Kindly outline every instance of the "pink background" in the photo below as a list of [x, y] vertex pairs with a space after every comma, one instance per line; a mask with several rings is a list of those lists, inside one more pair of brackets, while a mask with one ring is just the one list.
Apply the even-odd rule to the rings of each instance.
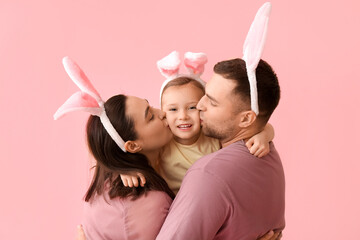
[[[241, 56], [243, 41], [256, 11], [263, 1], [255, 0], [249, 1], [227, 0], [218, 1], [194, 0], [171, 1], [165, 0], [147, 1], [51, 0], [0, 0], [0, 107], [1, 111], [0, 138], [1, 165], [0, 176], [0, 239], [73, 239], [76, 225], [81, 221], [82, 201], [88, 182], [89, 155], [85, 144], [84, 129], [87, 114], [76, 113], [58, 121], [52, 121], [53, 112], [77, 89], [67, 76], [61, 64], [62, 57], [68, 55], [77, 61], [105, 99], [119, 93], [142, 96], [158, 107], [158, 92], [163, 79], [157, 70], [155, 62], [175, 49], [183, 53], [187, 51], [202, 51], [208, 53], [209, 61], [204, 77], [208, 79], [211, 75], [213, 65], [218, 61]], [[360, 4], [357, 0], [329, 1], [319, 0], [287, 1], [274, 0], [268, 38], [263, 57], [270, 62], [278, 73], [282, 90], [281, 103], [270, 121], [276, 129], [275, 143], [282, 157], [286, 173], [287, 187], [286, 198], [287, 202], [286, 213], [287, 225], [283, 239], [357, 239], [359, 234], [360, 196], [359, 192], [360, 176], [359, 140], [360, 104], [359, 42]]]

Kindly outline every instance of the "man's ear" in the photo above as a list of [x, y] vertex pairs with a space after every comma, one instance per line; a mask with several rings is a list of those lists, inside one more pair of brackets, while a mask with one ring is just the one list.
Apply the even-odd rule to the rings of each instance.
[[253, 124], [255, 121], [257, 117], [254, 111], [250, 110], [248, 111], [244, 111], [240, 113], [240, 119], [239, 126], [242, 128], [246, 128]]
[[134, 153], [136, 153], [142, 150], [142, 148], [138, 142], [134, 141], [129, 141], [125, 142], [124, 146], [127, 152]]

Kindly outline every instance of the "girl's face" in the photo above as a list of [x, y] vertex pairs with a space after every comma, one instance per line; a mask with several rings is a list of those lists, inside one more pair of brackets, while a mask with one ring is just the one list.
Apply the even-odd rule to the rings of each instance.
[[166, 89], [162, 96], [162, 110], [166, 112], [166, 117], [170, 128], [174, 136], [175, 141], [182, 144], [186, 145], [190, 145], [196, 142], [199, 137], [201, 130], [200, 125], [200, 121], [199, 112], [196, 108], [197, 104], [203, 95], [203, 91], [192, 83], [189, 83], [184, 85], [178, 86], [172, 86]]
[[145, 153], [159, 150], [171, 140], [172, 134], [169, 128], [165, 118], [165, 113], [159, 109], [151, 107], [146, 99], [142, 99], [132, 96], [127, 96], [126, 105], [126, 113], [134, 122], [135, 128], [138, 138], [136, 141], [141, 147], [141, 151]]

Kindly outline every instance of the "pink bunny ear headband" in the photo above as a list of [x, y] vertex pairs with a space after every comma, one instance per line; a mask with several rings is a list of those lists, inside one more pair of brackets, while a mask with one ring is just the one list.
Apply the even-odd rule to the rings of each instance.
[[258, 97], [257, 88], [256, 73], [256, 69], [261, 58], [261, 57], [265, 43], [267, 32], [269, 18], [271, 10], [271, 2], [267, 2], [262, 5], [258, 11], [247, 35], [245, 42], [243, 46], [243, 60], [245, 61], [249, 83], [250, 83], [251, 108], [257, 115], [259, 114]]
[[80, 89], [81, 91], [75, 93], [58, 109], [54, 115], [54, 121], [60, 118], [68, 113], [78, 111], [84, 111], [99, 117], [104, 127], [110, 136], [123, 151], [126, 152], [123, 139], [120, 136], [111, 123], [105, 112], [104, 103], [99, 94], [84, 73], [77, 64], [68, 57], [63, 57], [63, 64], [66, 71], [69, 76], [73, 81]]
[[188, 69], [189, 73], [188, 75], [184, 74], [179, 74], [179, 70], [181, 61], [179, 55], [178, 51], [173, 51], [167, 56], [163, 58], [157, 62], [157, 66], [161, 74], [167, 79], [163, 83], [161, 87], [160, 94], [160, 103], [164, 87], [171, 81], [178, 77], [184, 76], [189, 77], [199, 82], [205, 87], [205, 83], [200, 77], [204, 71], [204, 67], [207, 62], [207, 58], [206, 54], [202, 53], [198, 53], [186, 52], [184, 56], [184, 66]]

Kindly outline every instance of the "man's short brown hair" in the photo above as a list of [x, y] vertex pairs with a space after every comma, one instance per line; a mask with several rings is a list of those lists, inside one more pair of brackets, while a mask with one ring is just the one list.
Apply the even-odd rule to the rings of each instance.
[[[280, 88], [277, 77], [271, 66], [266, 62], [261, 59], [256, 69], [256, 75], [258, 96], [259, 114], [257, 117], [261, 123], [265, 125], [268, 121], [271, 115], [277, 106], [279, 102], [280, 98]], [[218, 74], [227, 79], [233, 80], [236, 82], [236, 86], [232, 92], [238, 95], [243, 102], [249, 109], [251, 108], [250, 87], [247, 74], [245, 61], [240, 58], [224, 61], [217, 63], [214, 67], [214, 72]]]

